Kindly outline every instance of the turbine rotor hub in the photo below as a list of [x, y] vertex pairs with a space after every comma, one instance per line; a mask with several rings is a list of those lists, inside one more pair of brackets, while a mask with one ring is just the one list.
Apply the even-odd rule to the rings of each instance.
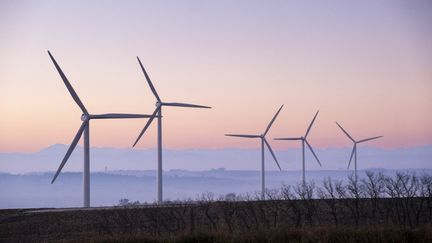
[[81, 120], [84, 121], [88, 121], [89, 119], [89, 115], [86, 114], [82, 114], [81, 116]]

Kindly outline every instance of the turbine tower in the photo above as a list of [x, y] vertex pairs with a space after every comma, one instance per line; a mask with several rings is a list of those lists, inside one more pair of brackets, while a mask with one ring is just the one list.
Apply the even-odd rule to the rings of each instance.
[[143, 65], [138, 56], [137, 59], [147, 81], [149, 86], [157, 101], [155, 105], [157, 105], [153, 113], [136, 140], [133, 145], [134, 148], [135, 146], [148, 128], [155, 117], [158, 117], [158, 132], [157, 130], [158, 136], [158, 158], [157, 181], [157, 199], [159, 205], [163, 202], [162, 179], [162, 108], [165, 106], [183, 107], [196, 108], [212, 108], [208, 106], [197, 105], [193, 104], [181, 103], [163, 102], [160, 98], [149, 77]]
[[382, 137], [384, 136], [379, 136], [363, 139], [358, 141], [354, 140], [342, 126], [337, 122], [336, 123], [337, 125], [353, 143], [353, 147], [352, 151], [348, 165], [347, 169], [349, 169], [353, 157], [354, 155], [354, 163], [355, 179], [357, 182], [357, 144], [372, 140], [377, 139]]
[[236, 134], [225, 134], [225, 136], [239, 137], [246, 138], [259, 138], [261, 141], [261, 199], [265, 201], [265, 163], [264, 148], [264, 144], [266, 145], [271, 154], [273, 158], [280, 170], [281, 170], [281, 168], [273, 151], [270, 145], [266, 139], [265, 137], [272, 125], [275, 120], [283, 107], [283, 105], [282, 105], [274, 116], [273, 118], [268, 125], [264, 133], [258, 135]]
[[322, 166], [320, 161], [314, 151], [312, 147], [309, 143], [307, 139], [307, 137], [317, 116], [319, 112], [320, 111], [317, 111], [310, 124], [304, 136], [300, 137], [279, 138], [275, 138], [275, 140], [300, 140], [302, 144], [302, 182], [304, 186], [305, 184], [305, 143], [309, 149], [312, 153], [319, 165]]
[[82, 123], [76, 134], [63, 159], [53, 179], [52, 178], [51, 184], [54, 183], [71, 154], [75, 148], [81, 137], [84, 132], [84, 157], [83, 180], [83, 207], [90, 207], [90, 120], [95, 119], [111, 119], [134, 118], [150, 118], [150, 115], [134, 114], [118, 114], [114, 113], [104, 114], [90, 114], [85, 107], [72, 87], [70, 83], [65, 75], [50, 52], [48, 51], [50, 57], [68, 90], [74, 100], [80, 108], [83, 113], [81, 116]]

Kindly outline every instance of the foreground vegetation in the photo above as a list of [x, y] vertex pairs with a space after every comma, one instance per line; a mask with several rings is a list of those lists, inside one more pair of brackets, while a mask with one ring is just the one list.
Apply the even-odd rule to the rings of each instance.
[[398, 173], [393, 177], [368, 172], [364, 179], [357, 181], [350, 177], [346, 183], [327, 178], [320, 187], [312, 183], [306, 185], [284, 186], [279, 190], [267, 191], [267, 201], [260, 201], [253, 195], [236, 195], [232, 194], [217, 198], [212, 193], [205, 193], [196, 201], [177, 202], [163, 206], [131, 204], [124, 200], [121, 207], [67, 210], [28, 211], [6, 210], [0, 211], [0, 241], [47, 241], [54, 240], [131, 241], [202, 242], [237, 242], [241, 241], [256, 242], [266, 241], [271, 242], [432, 242], [432, 176], [425, 174]]

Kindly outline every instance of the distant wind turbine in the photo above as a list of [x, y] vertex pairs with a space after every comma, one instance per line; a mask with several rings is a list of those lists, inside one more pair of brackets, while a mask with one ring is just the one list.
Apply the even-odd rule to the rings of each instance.
[[158, 159], [157, 182], [157, 200], [160, 205], [163, 201], [162, 182], [162, 107], [165, 106], [183, 107], [196, 108], [210, 108], [212, 107], [199, 105], [183, 103], [172, 103], [162, 102], [147, 73], [138, 56], [137, 59], [146, 79], [151, 90], [157, 100], [155, 109], [153, 113], [136, 140], [133, 145], [134, 148], [135, 146], [148, 128], [155, 117], [158, 117]]
[[319, 165], [322, 166], [320, 161], [314, 151], [312, 147], [307, 140], [307, 137], [317, 116], [319, 112], [320, 111], [317, 111], [310, 124], [304, 136], [300, 137], [288, 138], [275, 138], [275, 140], [298, 140], [302, 141], [302, 181], [304, 186], [305, 184], [305, 144], [306, 144], [312, 153]]
[[377, 139], [382, 137], [384, 136], [379, 136], [363, 139], [358, 141], [354, 140], [342, 126], [337, 122], [336, 123], [337, 125], [353, 143], [353, 147], [352, 151], [348, 165], [347, 169], [349, 169], [353, 157], [354, 155], [354, 163], [355, 179], [357, 182], [357, 144], [372, 140]]
[[264, 148], [264, 144], [266, 145], [272, 156], [274, 160], [279, 168], [280, 171], [282, 169], [281, 168], [273, 151], [270, 145], [266, 139], [265, 137], [283, 107], [283, 105], [282, 105], [274, 116], [272, 120], [271, 120], [263, 134], [256, 135], [240, 134], [226, 134], [226, 136], [238, 137], [247, 138], [257, 138], [261, 139], [261, 199], [265, 201], [265, 163]]
[[79, 141], [84, 132], [84, 152], [83, 185], [83, 207], [90, 207], [90, 130], [90, 119], [111, 119], [134, 118], [150, 118], [150, 115], [134, 114], [118, 114], [114, 113], [104, 114], [90, 114], [85, 107], [72, 87], [66, 76], [61, 69], [54, 58], [48, 50], [48, 52], [50, 57], [61, 77], [69, 92], [74, 100], [83, 112], [81, 116], [82, 123], [76, 134], [63, 159], [55, 175], [51, 182], [51, 185], [55, 181]]

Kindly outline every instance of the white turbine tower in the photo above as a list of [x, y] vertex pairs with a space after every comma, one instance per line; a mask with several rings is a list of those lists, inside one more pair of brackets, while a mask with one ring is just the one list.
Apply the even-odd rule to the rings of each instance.
[[141, 132], [133, 145], [133, 147], [135, 146], [148, 128], [155, 117], [158, 117], [158, 158], [157, 181], [157, 199], [159, 205], [163, 202], [162, 179], [162, 107], [167, 106], [181, 107], [198, 108], [211, 108], [211, 107], [199, 105], [182, 103], [172, 103], [162, 102], [147, 73], [138, 56], [137, 59], [143, 72], [145, 77], [152, 92], [157, 100], [155, 109], [153, 113]]
[[84, 132], [84, 157], [83, 180], [83, 207], [90, 207], [90, 130], [90, 119], [110, 119], [133, 118], [149, 118], [151, 115], [133, 114], [117, 114], [113, 113], [105, 114], [90, 114], [85, 107], [72, 87], [70, 83], [65, 75], [50, 52], [48, 51], [50, 57], [61, 77], [69, 92], [74, 100], [83, 112], [81, 116], [82, 123], [76, 134], [63, 159], [54, 177], [51, 182], [51, 185], [55, 181], [79, 141]]
[[320, 161], [314, 151], [312, 147], [307, 140], [307, 137], [317, 116], [319, 112], [320, 111], [317, 111], [310, 124], [304, 136], [300, 137], [288, 138], [275, 138], [275, 140], [300, 140], [302, 143], [302, 182], [304, 186], [305, 184], [305, 144], [306, 144], [312, 153], [319, 165], [322, 166]]
[[378, 136], [364, 139], [357, 141], [352, 138], [348, 133], [340, 124], [336, 122], [337, 125], [345, 134], [353, 143], [353, 147], [352, 151], [348, 165], [347, 169], [349, 169], [353, 157], [354, 155], [354, 163], [355, 179], [357, 182], [357, 144], [372, 140], [377, 139], [382, 137], [384, 136]]
[[272, 125], [275, 120], [283, 107], [283, 105], [282, 105], [274, 116], [272, 120], [271, 120], [263, 134], [256, 135], [240, 134], [226, 134], [226, 136], [238, 137], [247, 138], [257, 138], [261, 139], [261, 199], [265, 201], [265, 163], [264, 148], [264, 144], [266, 145], [271, 154], [273, 158], [280, 170], [281, 170], [281, 168], [273, 151], [270, 145], [266, 139], [265, 137]]

